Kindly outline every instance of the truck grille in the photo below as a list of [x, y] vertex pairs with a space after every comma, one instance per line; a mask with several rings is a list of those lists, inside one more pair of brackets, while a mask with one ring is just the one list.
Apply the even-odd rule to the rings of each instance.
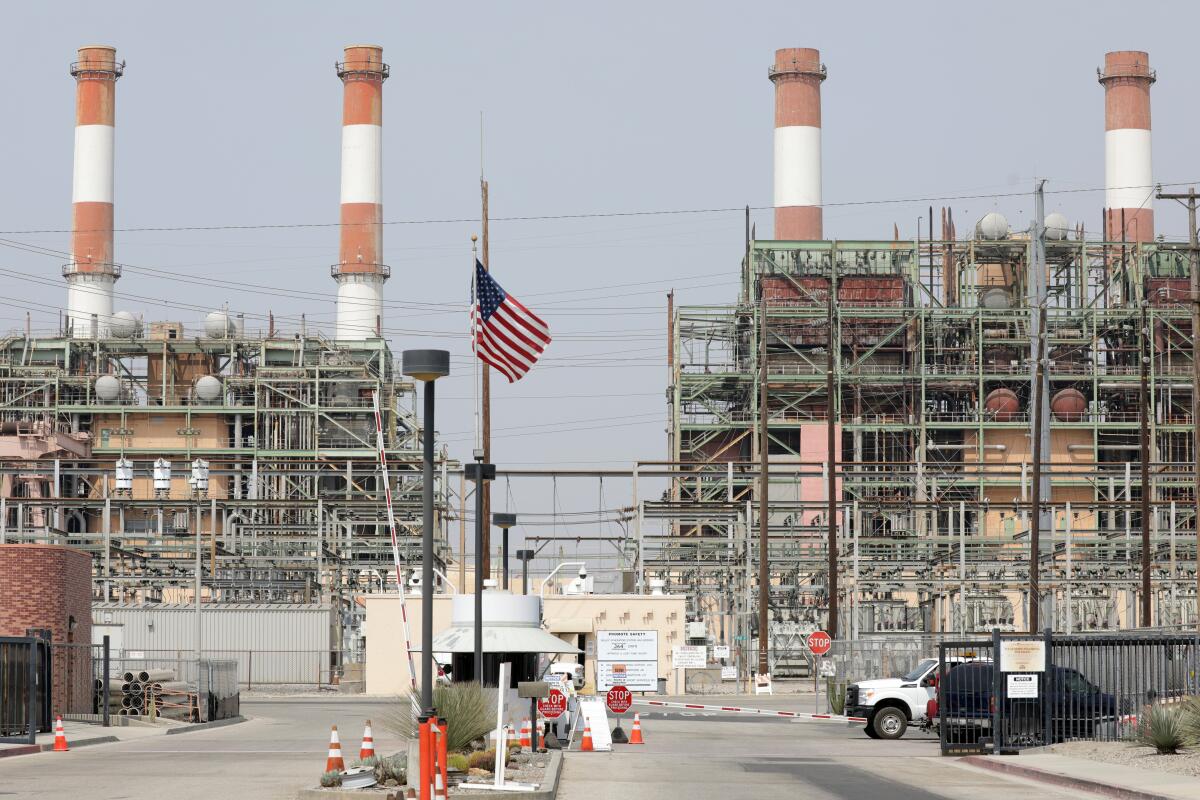
[[859, 702], [859, 689], [856, 685], [852, 685], [846, 688], [845, 706], [857, 706]]

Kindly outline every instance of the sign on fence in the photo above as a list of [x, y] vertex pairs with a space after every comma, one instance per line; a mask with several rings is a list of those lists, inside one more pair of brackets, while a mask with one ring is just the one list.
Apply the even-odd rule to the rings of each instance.
[[1044, 640], [1020, 639], [1005, 639], [1000, 641], [1000, 666], [1001, 672], [1045, 672], [1046, 653]]
[[1009, 674], [1007, 678], [1007, 698], [1012, 699], [1036, 699], [1038, 695], [1038, 674]]
[[707, 666], [707, 648], [699, 645], [677, 645], [672, 648], [672, 666], [677, 669], [688, 668], [703, 668]]

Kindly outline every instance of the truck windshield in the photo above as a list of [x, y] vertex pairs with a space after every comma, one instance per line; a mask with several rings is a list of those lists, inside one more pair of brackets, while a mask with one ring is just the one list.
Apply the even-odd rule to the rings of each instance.
[[901, 679], [905, 681], [914, 681], [918, 680], [932, 667], [937, 664], [937, 659], [923, 659], [909, 672], [901, 676]]

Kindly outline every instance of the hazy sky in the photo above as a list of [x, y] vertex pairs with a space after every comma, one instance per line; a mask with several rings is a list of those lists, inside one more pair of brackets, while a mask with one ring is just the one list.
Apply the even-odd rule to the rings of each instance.
[[[385, 87], [385, 220], [397, 222], [477, 218], [481, 111], [493, 217], [770, 205], [774, 90], [766, 74], [776, 47], [817, 46], [830, 74], [823, 87], [824, 197], [829, 203], [1024, 191], [1036, 176], [1049, 178], [1049, 191], [1103, 186], [1103, 93], [1094, 72], [1109, 49], [1147, 49], [1160, 78], [1152, 91], [1155, 178], [1164, 182], [1200, 180], [1200, 166], [1187, 153], [1195, 131], [1195, 5], [1094, 2], [924, 3], [623, 3], [381, 3], [355, 2], [31, 3], [6, 5], [2, 39], [8, 66], [0, 78], [8, 122], [0, 155], [0, 237], [66, 251], [68, 233], [17, 233], [69, 228], [75, 83], [66, 70], [80, 44], [112, 44], [128, 65], [117, 98], [116, 224], [118, 228], [331, 223], [337, 221], [342, 87], [333, 69], [347, 43], [380, 43], [392, 74]], [[665, 291], [673, 286], [684, 304], [733, 300], [744, 224], [740, 212], [492, 223], [492, 268], [502, 285], [549, 320], [555, 339], [542, 364], [516, 386], [496, 383], [494, 458], [501, 465], [595, 464], [613, 467], [665, 456]], [[267, 311], [331, 330], [338, 230], [320, 227], [213, 231], [118, 232], [116, 261], [170, 273], [160, 278], [126, 268], [115, 307], [196, 327], [205, 309], [226, 302], [255, 328]], [[386, 286], [386, 322], [395, 351], [420, 345], [452, 349], [454, 376], [440, 383], [439, 428], [455, 456], [471, 457], [471, 365], [465, 334], [472, 223], [387, 225], [383, 245], [393, 276]], [[0, 329], [19, 326], [28, 305], [37, 329], [52, 330], [66, 294], [58, 258], [0, 247]], [[933, 200], [827, 208], [827, 237], [890, 238], [894, 221], [908, 237]], [[1028, 197], [952, 200], [961, 233], [985, 211], [999, 209], [1019, 228], [1029, 221]], [[1093, 191], [1048, 196], [1046, 206], [1097, 228], [1104, 194]], [[593, 510], [600, 502], [596, 482], [560, 482], [560, 509]], [[518, 510], [549, 512], [553, 495], [548, 483], [513, 485]], [[1186, 236], [1183, 210], [1159, 203], [1157, 228], [1170, 238]], [[627, 482], [604, 487], [609, 507], [628, 499]], [[213, 283], [239, 280], [274, 288], [237, 290]], [[761, 238], [770, 233], [770, 211], [755, 213]]]

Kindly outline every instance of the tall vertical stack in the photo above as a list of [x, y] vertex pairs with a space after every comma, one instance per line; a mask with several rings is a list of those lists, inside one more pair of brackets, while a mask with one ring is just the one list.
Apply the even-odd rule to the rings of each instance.
[[1117, 51], [1106, 53], [1104, 69], [1099, 71], [1099, 80], [1105, 91], [1105, 130], [1106, 238], [1111, 241], [1148, 242], [1154, 239], [1152, 200], [1155, 192], [1152, 174], [1150, 88], [1157, 78], [1149, 66], [1148, 53], [1140, 51]]
[[337, 340], [364, 340], [381, 334], [383, 284], [391, 272], [382, 262], [382, 87], [390, 70], [382, 60], [382, 46], [354, 45], [345, 48], [345, 60], [337, 65], [337, 73], [344, 85], [341, 191], [341, 232], [339, 262], [333, 266], [332, 273], [338, 283], [336, 335]]
[[826, 78], [825, 66], [821, 64], [818, 50], [809, 48], [789, 48], [776, 50], [775, 63], [770, 69], [769, 76], [776, 89], [774, 155], [775, 240], [819, 240], [823, 239], [821, 179], [821, 84]]
[[67, 323], [73, 337], [105, 336], [112, 316], [114, 284], [120, 273], [113, 261], [115, 85], [123, 73], [125, 64], [116, 62], [116, 49], [108, 46], [86, 46], [78, 49], [78, 59], [69, 70], [77, 81], [76, 124], [74, 148], [72, 244], [70, 262], [62, 269], [68, 284]]

